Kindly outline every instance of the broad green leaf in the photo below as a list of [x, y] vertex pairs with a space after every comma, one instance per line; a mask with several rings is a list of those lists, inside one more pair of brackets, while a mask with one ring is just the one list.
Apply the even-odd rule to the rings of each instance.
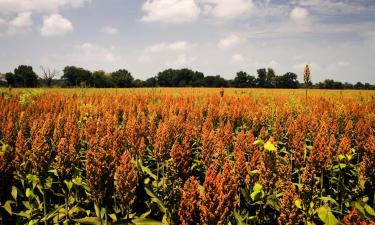
[[67, 187], [69, 192], [70, 192], [73, 186], [73, 182], [68, 180], [64, 180], [64, 184], [65, 183]]
[[327, 225], [335, 225], [339, 224], [339, 222], [335, 217], [328, 206], [321, 206], [321, 207], [316, 210], [316, 211], [318, 215], [321, 220], [322, 221]]
[[269, 141], [266, 141], [268, 142], [264, 144], [264, 148], [269, 151], [272, 151], [273, 152], [277, 150], [275, 146]]
[[84, 224], [95, 225], [101, 224], [100, 223], [100, 222], [99, 218], [95, 217], [86, 217], [84, 218], [78, 219], [74, 219], [73, 221]]
[[253, 191], [261, 191], [262, 189], [263, 188], [261, 184], [257, 183], [256, 183], [253, 188]]
[[255, 141], [254, 141], [253, 145], [260, 146], [258, 147], [263, 147], [264, 145], [264, 141], [262, 140], [257, 140]]
[[259, 170], [252, 170], [251, 172], [250, 170], [250, 175], [253, 176], [254, 176], [254, 175], [259, 173]]
[[6, 201], [4, 205], [1, 207], [4, 208], [7, 213], [11, 215], [13, 214], [11, 203], [13, 203], [13, 201]]
[[12, 189], [11, 194], [13, 198], [13, 199], [17, 201], [17, 188], [14, 186], [12, 186]]
[[148, 211], [140, 215], [140, 218], [146, 218], [149, 214], [150, 216], [151, 210]]
[[358, 201], [354, 201], [353, 203], [352, 201], [352, 206], [360, 213], [362, 217], [365, 217], [366, 215], [365, 210], [362, 204], [360, 204], [362, 203]]
[[108, 216], [113, 220], [111, 221], [115, 222], [117, 221], [117, 217], [115, 213], [111, 213], [113, 214], [108, 214]]
[[29, 198], [33, 196], [33, 191], [29, 188], [27, 188], [25, 194], [27, 195], [25, 196]]
[[261, 191], [255, 191], [250, 194], [252, 195], [250, 195], [252, 200], [254, 201], [258, 200], [263, 196], [263, 192]]
[[153, 192], [146, 187], [144, 188], [146, 192], [151, 198], [151, 200], [157, 204], [161, 212], [163, 212], [165, 214], [167, 210], [162, 201], [158, 198], [156, 196]]
[[364, 207], [365, 210], [369, 215], [374, 216], [375, 216], [375, 211], [367, 204], [365, 204]]
[[346, 164], [343, 163], [339, 163], [339, 168], [342, 169], [346, 168]]
[[271, 196], [267, 196], [267, 199], [266, 204], [268, 205], [275, 210], [279, 211], [280, 210], [278, 204], [278, 202], [276, 196], [272, 195]]
[[339, 160], [342, 160], [346, 158], [346, 156], [342, 154], [341, 154], [339, 155], [338, 156]]
[[294, 202], [297, 208], [302, 209], [301, 201], [302, 200], [298, 199]]
[[132, 222], [133, 223], [136, 225], [162, 225], [163, 223], [159, 221], [154, 220], [146, 218], [136, 218], [138, 219], [133, 219]]
[[53, 179], [51, 177], [47, 177], [45, 181], [45, 185], [44, 183], [45, 189], [50, 189], [51, 188], [53, 183]]
[[325, 202], [331, 202], [338, 206], [339, 205], [337, 201], [331, 197], [329, 196], [326, 196], [318, 198], [322, 200]]
[[72, 181], [75, 185], [80, 186], [82, 185], [82, 178], [80, 177], [76, 177], [72, 179]]

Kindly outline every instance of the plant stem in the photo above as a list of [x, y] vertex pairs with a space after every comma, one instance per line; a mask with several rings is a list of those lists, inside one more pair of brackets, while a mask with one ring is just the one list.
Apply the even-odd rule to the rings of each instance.
[[46, 195], [45, 186], [43, 182], [43, 201], [44, 217], [44, 221], [45, 225], [47, 225], [47, 216], [46, 201]]

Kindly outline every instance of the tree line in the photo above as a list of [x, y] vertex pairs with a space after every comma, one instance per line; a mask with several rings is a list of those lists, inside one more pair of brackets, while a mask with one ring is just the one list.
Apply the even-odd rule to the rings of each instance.
[[[86, 87], [107, 88], [116, 87], [120, 88], [139, 87], [225, 87], [248, 88], [299, 88], [305, 86], [298, 81], [298, 76], [292, 72], [288, 72], [282, 75], [277, 75], [275, 71], [271, 68], [261, 68], [257, 70], [257, 76], [251, 75], [246, 72], [242, 71], [237, 72], [234, 79], [225, 79], [219, 75], [213, 76], [206, 76], [201, 72], [185, 68], [183, 69], [169, 69], [159, 72], [157, 75], [145, 80], [135, 79], [129, 71], [125, 69], [120, 69], [110, 73], [100, 70], [92, 72], [86, 69], [74, 66], [66, 66], [61, 73], [53, 69], [41, 67], [42, 75], [38, 76], [34, 71], [32, 67], [27, 65], [19, 65], [14, 71], [3, 74], [0, 78], [0, 85], [14, 87], [40, 87], [44, 86], [71, 87]], [[313, 88], [328, 89], [375, 89], [375, 85], [358, 82], [356, 84], [344, 83], [330, 79], [317, 83], [308, 85]]]

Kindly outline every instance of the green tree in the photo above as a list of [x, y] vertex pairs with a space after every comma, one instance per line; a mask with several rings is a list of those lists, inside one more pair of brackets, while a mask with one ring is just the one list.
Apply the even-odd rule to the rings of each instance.
[[92, 77], [92, 85], [95, 87], [99, 88], [112, 87], [114, 86], [111, 76], [110, 76], [103, 71], [101, 70], [93, 72]]
[[116, 87], [124, 88], [125, 87], [132, 87], [132, 83], [134, 79], [131, 74], [131, 73], [124, 69], [120, 69], [120, 70], [111, 73], [111, 75], [112, 79]]
[[62, 78], [65, 79], [68, 86], [88, 85], [92, 85], [92, 73], [89, 71], [82, 68], [77, 67], [73, 66], [66, 66], [63, 71], [63, 75]]
[[298, 88], [299, 86], [299, 81], [297, 80], [297, 76], [296, 74], [291, 72], [288, 72], [281, 76], [276, 76], [275, 79], [275, 87], [280, 88]]
[[267, 83], [267, 72], [265, 68], [260, 68], [262, 69], [258, 69], [257, 72], [258, 76], [257, 81], [257, 86], [263, 88], [265, 88]]
[[14, 69], [14, 74], [15, 80], [14, 78], [15, 84], [15, 86], [30, 87], [36, 87], [38, 83], [38, 77], [34, 71], [33, 70], [32, 66], [24, 65], [19, 65], [18, 67]]

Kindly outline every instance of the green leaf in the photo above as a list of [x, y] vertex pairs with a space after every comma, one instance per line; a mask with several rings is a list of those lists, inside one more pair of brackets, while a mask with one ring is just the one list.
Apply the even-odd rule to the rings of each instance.
[[253, 188], [253, 191], [258, 191], [258, 192], [262, 190], [262, 188], [263, 188], [261, 184], [257, 183], [256, 183]]
[[321, 220], [322, 221], [327, 225], [335, 225], [339, 224], [339, 222], [335, 217], [328, 206], [321, 206], [321, 207], [316, 210], [316, 211], [318, 215]]
[[27, 196], [28, 198], [33, 196], [33, 191], [29, 188], [27, 188], [25, 194], [26, 194], [26, 198]]
[[72, 179], [72, 181], [75, 185], [80, 186], [82, 185], [82, 178], [80, 177], [76, 177]]
[[339, 168], [342, 169], [346, 168], [347, 165], [343, 163], [339, 163]]
[[250, 194], [252, 195], [250, 195], [252, 200], [255, 201], [260, 199], [261, 197], [262, 199], [263, 193], [262, 191], [255, 191]]
[[364, 203], [359, 201], [354, 201], [353, 203], [352, 201], [352, 206], [357, 210], [358, 210], [362, 217], [365, 217], [366, 215], [365, 210], [362, 203]]
[[111, 213], [113, 214], [108, 214], [108, 216], [113, 220], [111, 221], [115, 222], [117, 221], [117, 217], [115, 213]]
[[260, 146], [258, 147], [263, 147], [264, 145], [264, 141], [262, 140], [257, 140], [255, 141], [254, 141], [253, 145]]
[[8, 201], [10, 200], [6, 201], [4, 205], [1, 207], [4, 208], [7, 213], [11, 215], [13, 214], [11, 203], [15, 203], [12, 201]]
[[72, 220], [79, 223], [86, 224], [95, 225], [100, 224], [100, 222], [99, 218], [95, 217], [84, 217], [86, 218], [76, 219]]
[[279, 211], [280, 210], [278, 204], [278, 202], [276, 196], [272, 195], [271, 196], [267, 196], [266, 205], [268, 205], [275, 210]]
[[100, 209], [98, 205], [96, 204], [94, 204], [94, 206], [95, 212], [97, 217], [100, 217]]
[[365, 204], [364, 207], [365, 210], [369, 215], [374, 216], [375, 216], [375, 211], [367, 204]]
[[161, 212], [165, 214], [167, 210], [162, 201], [158, 198], [156, 196], [153, 192], [146, 187], [144, 188], [146, 192], [146, 194], [148, 194], [151, 198], [152, 202], [156, 203], [159, 208]]
[[45, 189], [50, 189], [51, 188], [53, 183], [53, 179], [51, 177], [47, 177], [45, 181]]
[[17, 201], [17, 188], [14, 186], [12, 186], [12, 189], [11, 194], [13, 198], [13, 199]]
[[137, 219], [133, 219], [132, 222], [133, 223], [136, 225], [162, 225], [163, 223], [159, 221], [154, 220], [146, 218], [135, 218]]
[[250, 175], [253, 176], [254, 176], [254, 175], [259, 173], [259, 170], [252, 170], [251, 172], [250, 170]]
[[266, 141], [268, 142], [264, 144], [264, 148], [267, 150], [272, 152], [277, 151], [276, 147], [269, 141]]
[[325, 202], [331, 202], [338, 206], [339, 205], [337, 201], [331, 197], [329, 196], [325, 196], [323, 197], [319, 197], [319, 199], [323, 200]]
[[247, 219], [245, 218], [244, 218], [240, 215], [241, 214], [237, 212], [237, 211], [236, 209], [234, 212], [234, 214], [233, 214], [237, 224], [240, 225], [245, 225], [245, 222], [243, 222]]
[[297, 208], [302, 209], [301, 201], [302, 200], [298, 199], [293, 203], [295, 204]]
[[338, 156], [339, 160], [342, 160], [346, 158], [345, 155], [341, 154], [339, 155]]
[[142, 171], [147, 174], [155, 180], [157, 179], [157, 176], [153, 173], [152, 172], [148, 167], [141, 165]]
[[64, 184], [65, 183], [67, 187], [69, 192], [71, 191], [69, 190], [71, 190], [73, 186], [73, 182], [72, 181], [64, 180]]
[[148, 211], [140, 215], [140, 218], [145, 218], [151, 214], [151, 210]]

